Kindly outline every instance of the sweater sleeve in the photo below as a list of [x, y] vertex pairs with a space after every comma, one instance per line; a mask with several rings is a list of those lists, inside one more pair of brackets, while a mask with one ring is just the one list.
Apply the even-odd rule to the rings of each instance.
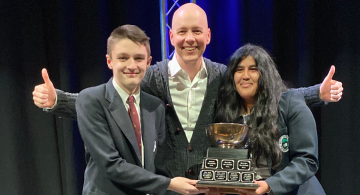
[[57, 97], [57, 101], [55, 106], [51, 109], [46, 109], [45, 107], [44, 111], [48, 113], [57, 115], [60, 117], [70, 118], [74, 120], [76, 120], [77, 115], [76, 112], [75, 103], [78, 96], [78, 94], [76, 93], [70, 93], [66, 92], [56, 89]]
[[312, 86], [308, 87], [304, 87], [300, 88], [290, 89], [290, 91], [295, 91], [299, 92], [304, 96], [306, 103], [309, 107], [319, 106], [323, 106], [327, 104], [327, 103], [321, 100], [320, 95], [320, 91], [319, 89], [321, 84], [319, 84]]

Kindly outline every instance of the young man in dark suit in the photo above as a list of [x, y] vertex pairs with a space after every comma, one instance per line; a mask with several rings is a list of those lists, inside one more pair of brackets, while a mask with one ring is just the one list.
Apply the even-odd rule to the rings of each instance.
[[83, 193], [87, 195], [144, 194], [164, 194], [167, 189], [183, 194], [194, 194], [206, 192], [207, 189], [198, 189], [193, 186], [197, 181], [179, 177], [171, 179], [163, 176], [154, 174], [155, 170], [154, 159], [158, 147], [165, 139], [165, 106], [161, 100], [140, 90], [140, 84], [151, 61], [149, 39], [141, 29], [133, 25], [125, 25], [117, 28], [113, 31], [108, 39], [108, 48], [106, 57], [108, 66], [113, 72], [113, 77], [105, 84], [85, 89], [81, 91], [76, 102], [77, 115], [80, 132], [85, 144], [87, 166], [85, 171]]

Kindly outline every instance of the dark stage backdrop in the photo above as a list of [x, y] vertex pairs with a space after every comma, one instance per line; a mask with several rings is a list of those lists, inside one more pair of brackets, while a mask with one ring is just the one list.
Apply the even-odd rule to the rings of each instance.
[[[121, 24], [134, 24], [145, 30], [151, 40], [153, 62], [161, 60], [160, 43], [159, 0], [87, 0], [17, 0], [9, 1], [1, 0], [0, 5], [0, 171], [0, 195], [76, 195], [81, 193], [85, 165], [83, 144], [77, 128], [76, 122], [46, 114], [40, 109], [33, 105], [31, 93], [35, 85], [42, 83], [41, 68], [47, 68], [55, 87], [71, 92], [78, 92], [84, 88], [107, 82], [111, 74], [106, 65], [106, 40], [112, 30]], [[325, 107], [312, 109], [318, 125], [320, 156], [321, 163], [318, 176], [327, 194], [360, 194], [359, 176], [360, 148], [357, 144], [360, 140], [359, 83], [357, 79], [360, 73], [360, 16], [359, 12], [360, 0], [338, 1], [333, 0], [303, 1], [283, 1], [197, 0], [198, 4], [206, 10], [212, 34], [212, 40], [204, 55], [216, 62], [226, 63], [232, 53], [243, 44], [250, 43], [261, 45], [271, 53], [277, 64], [283, 79], [292, 83], [294, 87], [307, 86], [322, 82], [332, 64], [336, 65], [335, 79], [342, 81], [345, 88], [343, 99], [338, 103], [332, 103]]]

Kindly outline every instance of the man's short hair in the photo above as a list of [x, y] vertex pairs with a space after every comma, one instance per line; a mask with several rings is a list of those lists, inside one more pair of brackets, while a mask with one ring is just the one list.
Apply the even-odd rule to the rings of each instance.
[[150, 45], [149, 41], [150, 39], [145, 33], [145, 32], [138, 27], [134, 25], [122, 25], [113, 30], [107, 42], [107, 53], [111, 58], [111, 52], [116, 42], [122, 39], [129, 39], [134, 42], [138, 44], [141, 44], [145, 46], [149, 57], [151, 53], [150, 49]]

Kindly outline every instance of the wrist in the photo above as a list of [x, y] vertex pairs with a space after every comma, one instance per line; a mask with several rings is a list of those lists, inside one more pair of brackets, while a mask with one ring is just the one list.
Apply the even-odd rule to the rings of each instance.
[[172, 190], [170, 191], [174, 190], [174, 182], [173, 177], [170, 181], [169, 185], [167, 189], [168, 190]]
[[269, 190], [265, 193], [268, 194], [272, 191], [270, 187], [269, 186]]
[[323, 101], [324, 101], [321, 94], [322, 94], [321, 89], [321, 87], [320, 87], [318, 92], [319, 94], [318, 95], [320, 100]]

